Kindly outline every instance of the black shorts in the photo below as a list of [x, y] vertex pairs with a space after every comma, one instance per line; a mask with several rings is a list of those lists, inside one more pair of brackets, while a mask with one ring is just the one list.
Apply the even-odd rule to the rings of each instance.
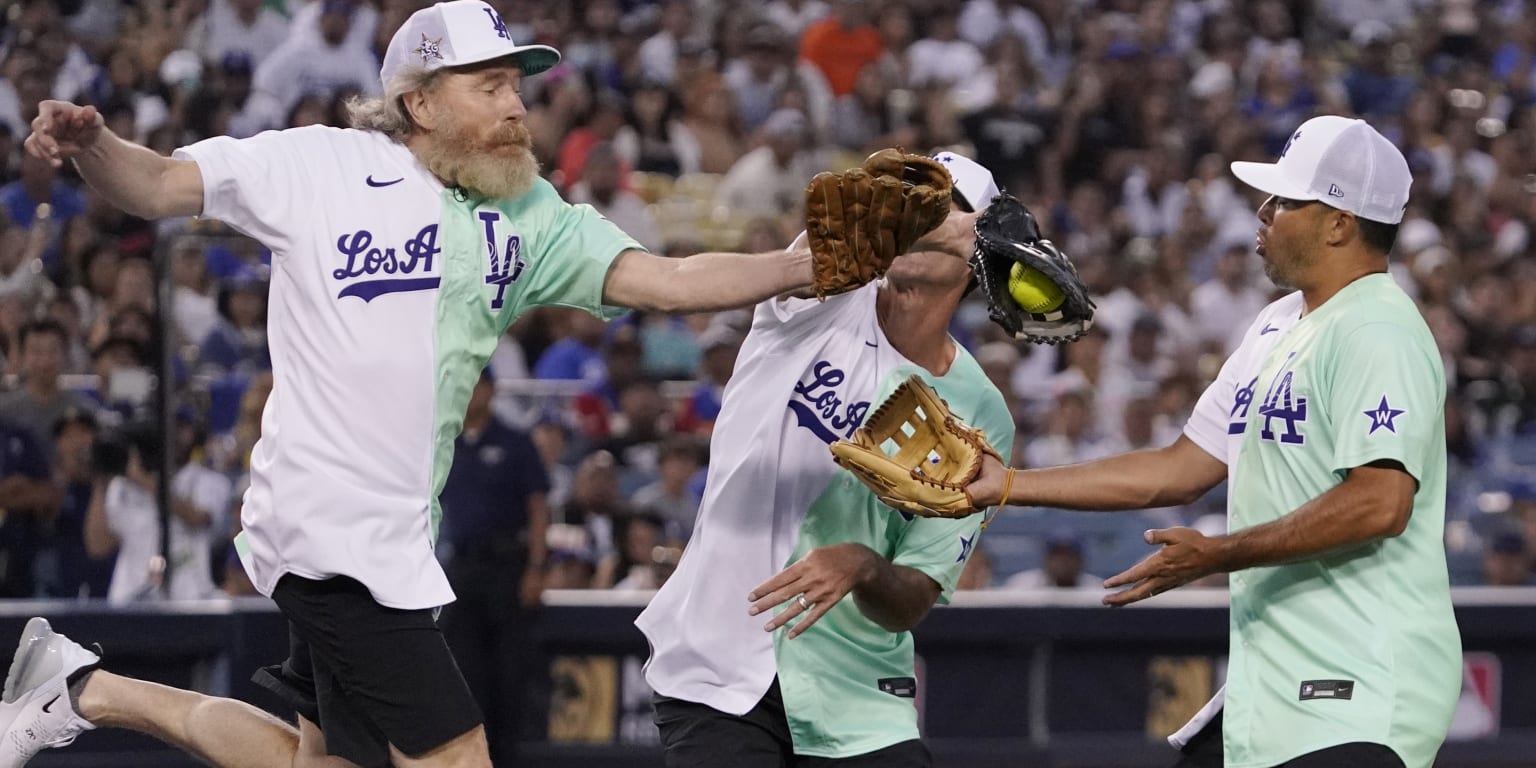
[[920, 740], [905, 741], [870, 753], [844, 758], [829, 758], [795, 755], [779, 686], [776, 679], [763, 699], [752, 710], [740, 717], [721, 712], [706, 705], [659, 696], [655, 698], [656, 719], [664, 749], [664, 768], [814, 768], [818, 766], [836, 766], [840, 768], [932, 768], [932, 758]]
[[290, 656], [284, 663], [258, 669], [252, 681], [278, 695], [306, 719], [320, 726], [328, 752], [366, 768], [389, 765], [389, 744], [411, 757], [424, 754], [479, 726], [483, 719], [430, 611], [393, 609], [377, 604], [363, 584], [351, 578], [339, 577], [318, 581], [285, 574], [271, 595], [290, 624]]
[[[1381, 744], [1366, 742], [1354, 742], [1308, 753], [1285, 763], [1275, 768], [1404, 768], [1404, 763], [1393, 750]], [[1223, 767], [1222, 721], [1221, 712], [1196, 734], [1184, 748], [1175, 768], [1219, 768]]]

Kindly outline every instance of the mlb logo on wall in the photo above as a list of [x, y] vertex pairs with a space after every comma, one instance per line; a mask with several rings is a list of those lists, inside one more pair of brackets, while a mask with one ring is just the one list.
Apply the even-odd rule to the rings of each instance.
[[1500, 713], [1502, 672], [1500, 660], [1495, 654], [1484, 652], [1464, 652], [1462, 691], [1456, 707], [1448, 736], [1449, 740], [1470, 740], [1497, 736], [1500, 730]]

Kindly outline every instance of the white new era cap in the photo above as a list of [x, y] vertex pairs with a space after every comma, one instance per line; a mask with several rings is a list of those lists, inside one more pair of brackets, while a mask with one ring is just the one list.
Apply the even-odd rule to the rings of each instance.
[[1230, 169], [1240, 180], [1265, 193], [1294, 200], [1318, 201], [1368, 220], [1390, 224], [1400, 224], [1409, 196], [1412, 176], [1404, 156], [1392, 143], [1364, 121], [1336, 116], [1320, 116], [1307, 121], [1291, 136], [1276, 163], [1233, 162]]
[[557, 49], [542, 45], [516, 45], [500, 15], [487, 4], [478, 0], [454, 0], [438, 3], [413, 13], [393, 36], [387, 49], [380, 72], [381, 80], [386, 83], [406, 67], [420, 67], [428, 70], [473, 64], [511, 55], [526, 77], [540, 73], [554, 66], [561, 59]]
[[972, 159], [950, 152], [941, 152], [933, 157], [949, 171], [955, 189], [974, 213], [986, 209], [999, 192], [992, 173], [983, 166]]

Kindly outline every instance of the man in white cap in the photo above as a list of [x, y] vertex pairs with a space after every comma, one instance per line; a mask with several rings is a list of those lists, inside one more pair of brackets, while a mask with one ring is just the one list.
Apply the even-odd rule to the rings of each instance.
[[[918, 734], [913, 640], [910, 631], [939, 599], [951, 594], [979, 535], [980, 519], [908, 518], [883, 505], [866, 487], [838, 471], [826, 446], [859, 428], [870, 409], [912, 373], [927, 379], [957, 414], [1009, 450], [1015, 427], [1005, 402], [973, 357], [948, 334], [949, 323], [972, 278], [967, 263], [946, 253], [915, 251], [896, 258], [886, 280], [826, 300], [777, 297], [757, 305], [712, 433], [710, 468], [697, 523], [681, 563], [636, 622], [653, 648], [645, 676], [657, 693], [656, 716], [669, 768], [759, 768], [826, 763], [887, 768], [924, 768], [932, 761]], [[986, 208], [998, 191], [988, 170], [966, 158], [947, 153], [937, 157], [954, 179], [955, 209]]]
[[22, 765], [39, 749], [67, 744], [81, 731], [104, 725], [151, 733], [216, 765], [490, 765], [481, 717], [434, 620], [434, 610], [455, 597], [433, 554], [441, 490], [472, 387], [505, 328], [523, 311], [539, 305], [570, 305], [600, 316], [628, 307], [690, 313], [742, 306], [811, 284], [810, 252], [800, 249], [753, 255], [715, 253], [674, 260], [652, 255], [588, 206], [568, 206], [538, 174], [519, 94], [521, 79], [548, 70], [560, 57], [552, 47], [515, 44], [498, 12], [480, 0], [454, 0], [412, 13], [390, 41], [380, 73], [384, 97], [351, 103], [352, 131], [319, 126], [264, 133], [248, 139], [212, 138], [163, 157], [111, 134], [94, 108], [43, 101], [25, 147], [56, 166], [68, 159], [111, 204], [145, 218], [200, 215], [221, 220], [264, 243], [273, 253], [269, 334], [275, 380], [253, 456], [237, 549], [252, 584], [275, 601], [291, 624], [292, 652], [286, 663], [259, 672], [258, 680], [290, 702], [300, 715], [297, 730], [240, 703], [156, 686], [95, 670], [100, 658], [34, 619], [22, 639], [0, 709], [0, 768]]
[[1130, 509], [1187, 504], [1229, 479], [1229, 534], [1210, 537], [1188, 527], [1148, 531], [1145, 539], [1161, 549], [1105, 584], [1126, 589], [1104, 598], [1109, 606], [1134, 603], [1214, 573], [1230, 572], [1232, 623], [1227, 686], [1171, 743], [1184, 749], [1183, 766], [1418, 768], [1431, 765], [1450, 725], [1461, 683], [1460, 640], [1451, 605], [1443, 543], [1446, 472], [1444, 416], [1445, 377], [1434, 340], [1414, 304], [1387, 273], [1388, 259], [1409, 195], [1411, 173], [1401, 152], [1365, 121], [1323, 115], [1301, 125], [1274, 164], [1234, 162], [1235, 176], [1271, 196], [1260, 206], [1257, 251], [1272, 282], [1295, 291], [1264, 308], [1200, 400], [1182, 435], [1173, 445], [1070, 466], [1015, 472], [990, 461], [970, 491], [978, 506], [1002, 502], [1095, 510]]

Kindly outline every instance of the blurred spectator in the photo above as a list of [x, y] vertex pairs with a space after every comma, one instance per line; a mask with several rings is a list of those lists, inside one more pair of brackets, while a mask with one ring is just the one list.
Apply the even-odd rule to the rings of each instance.
[[202, 341], [198, 367], [203, 373], [221, 373], [234, 372], [249, 374], [271, 368], [271, 360], [266, 338], [267, 282], [254, 274], [244, 274], [225, 280], [219, 291], [218, 306], [219, 318], [213, 328]]
[[693, 79], [683, 93], [684, 113], [681, 123], [684, 130], [678, 135], [681, 156], [698, 157], [697, 169], [702, 173], [722, 174], [729, 170], [741, 155], [741, 133], [732, 95], [721, 77], [712, 73], [705, 73]]
[[551, 524], [548, 536], [550, 562], [546, 571], [545, 584], [547, 589], [592, 589], [595, 569], [594, 553], [588, 530], [579, 525], [563, 524]]
[[[319, 0], [309, 6], [318, 8], [318, 37], [305, 33], [305, 24], [297, 19], [285, 42], [260, 62], [255, 71], [252, 94], [234, 123], [239, 134], [248, 136], [265, 129], [287, 127], [282, 121], [304, 96], [317, 93], [329, 95], [343, 89], [354, 89], [367, 96], [376, 97], [382, 94], [377, 62], [368, 55], [369, 45], [348, 45], [349, 37], [358, 27], [357, 0]], [[371, 30], [366, 30], [364, 40], [371, 36]]]
[[784, 34], [797, 39], [813, 23], [825, 17], [831, 11], [828, 3], [823, 0], [770, 0], [763, 9], [765, 17], [780, 28]]
[[678, 429], [702, 435], [707, 437], [712, 431], [714, 423], [718, 417], [723, 399], [725, 386], [731, 377], [744, 335], [724, 325], [714, 325], [700, 337], [699, 342], [703, 355], [698, 382], [692, 394], [684, 404], [675, 425]]
[[571, 432], [558, 418], [546, 418], [539, 421], [532, 429], [531, 438], [538, 452], [539, 459], [549, 481], [548, 506], [552, 509], [562, 509], [569, 502], [575, 471], [564, 462], [570, 447]]
[[905, 146], [916, 141], [916, 133], [907, 110], [899, 108], [897, 104], [904, 93], [893, 94], [895, 76], [877, 62], [866, 65], [859, 73], [852, 92], [836, 99], [832, 106], [829, 137], [836, 146], [857, 152], [871, 152], [887, 146]]
[[1415, 89], [1413, 78], [1393, 73], [1391, 60], [1393, 33], [1392, 28], [1378, 20], [1363, 20], [1355, 24], [1349, 38], [1358, 52], [1359, 60], [1343, 78], [1352, 110], [1362, 118], [1373, 121], [1392, 117], [1402, 112]]
[[908, 83], [914, 87], [952, 87], [973, 77], [985, 64], [981, 52], [974, 43], [959, 37], [957, 25], [958, 19], [955, 5], [959, 0], [946, 0], [935, 4], [927, 19], [926, 31], [927, 36], [911, 44], [906, 51]]
[[45, 457], [53, 452], [52, 434], [53, 426], [68, 409], [81, 406], [78, 396], [60, 387], [60, 376], [66, 360], [68, 341], [64, 329], [52, 320], [37, 320], [24, 325], [19, 335], [20, 363], [16, 368], [21, 375], [21, 386], [12, 391], [0, 394], [0, 419], [28, 431]]
[[609, 438], [598, 445], [601, 449], [612, 454], [626, 474], [623, 478], [631, 489], [637, 487], [635, 481], [656, 476], [659, 470], [661, 441], [670, 430], [668, 406], [660, 391], [659, 382], [647, 376], [638, 376], [625, 384], [618, 392], [618, 408], [612, 420], [612, 428]]
[[736, 213], [761, 216], [780, 216], [797, 213], [803, 205], [805, 185], [811, 176], [815, 161], [806, 148], [810, 137], [808, 124], [803, 113], [792, 109], [782, 109], [774, 113], [765, 122], [760, 132], [764, 144], [741, 157], [730, 169], [716, 191], [716, 202]]
[[642, 376], [642, 349], [629, 332], [611, 340], [602, 351], [603, 376], [570, 402], [570, 409], [579, 421], [583, 437], [590, 441], [601, 441], [611, 437], [617, 425], [615, 421], [620, 409], [622, 392], [634, 381]]
[[742, 56], [728, 63], [724, 71], [724, 79], [734, 96], [742, 128], [748, 132], [755, 132], [778, 106], [781, 96], [790, 84], [791, 74], [785, 55], [788, 42], [779, 28], [770, 23], [760, 23], [748, 29], [744, 37], [745, 50]]
[[444, 568], [458, 600], [445, 607], [440, 620], [443, 632], [486, 718], [487, 736], [497, 761], [509, 765], [516, 759], [520, 723], [529, 703], [526, 680], [535, 650], [531, 642], [532, 611], [541, 605], [550, 518], [547, 496], [549, 485], [534, 445], [527, 435], [501, 422], [491, 410], [495, 379], [487, 368], [474, 386], [465, 415], [463, 432], [455, 442], [453, 461], [440, 496], [442, 527], [440, 539], [449, 558]]
[[85, 523], [85, 546], [90, 557], [101, 558], [117, 553], [107, 599], [114, 604], [170, 599], [179, 600], [209, 598], [217, 592], [212, 580], [210, 532], [228, 497], [227, 492], [215, 503], [211, 498], [191, 499], [176, 493], [171, 504], [169, 562], [161, 558], [161, 521], [155, 498], [162, 448], [156, 436], [144, 426], [135, 426], [113, 439], [119, 456], [106, 474], [99, 478]]
[[1038, 190], [1038, 183], [1029, 183], [1048, 161], [1058, 119], [1053, 114], [1032, 104], [1030, 73], [1024, 61], [1019, 61], [1017, 67], [999, 63], [991, 67], [993, 95], [989, 102], [962, 118], [961, 125], [966, 139], [976, 147], [976, 160], [987, 167], [999, 169], [998, 181], [1006, 188], [1021, 193]]
[[0, 597], [25, 598], [34, 596], [33, 561], [38, 551], [41, 527], [58, 511], [59, 499], [51, 480], [48, 455], [27, 429], [13, 424], [0, 415], [0, 512], [5, 513], [0, 519]]
[[660, 250], [661, 243], [656, 224], [645, 202], [633, 192], [620, 188], [622, 163], [612, 143], [600, 142], [592, 147], [587, 156], [581, 178], [568, 192], [568, 201], [574, 204], [587, 203], [646, 248], [654, 252]]
[[557, 313], [564, 331], [561, 338], [544, 351], [535, 365], [533, 374], [536, 379], [554, 379], [577, 380], [593, 383], [605, 380], [606, 373], [600, 346], [606, 327], [603, 321], [583, 311], [568, 309]]
[[45, 161], [24, 153], [21, 161], [20, 178], [0, 187], [0, 205], [11, 223], [25, 230], [41, 227], [46, 236], [38, 234], [44, 241], [41, 257], [49, 271], [57, 269], [60, 258], [60, 246], [62, 233], [71, 220], [85, 212], [85, 198], [75, 187], [59, 178], [59, 171]]
[[1519, 530], [1509, 530], [1496, 533], [1487, 545], [1482, 562], [1483, 582], [1489, 586], [1536, 586], [1536, 574], [1532, 573], [1533, 557], [1527, 546], [1525, 536]]
[[52, 482], [63, 493], [58, 513], [43, 524], [33, 571], [36, 578], [36, 596], [69, 599], [93, 598], [100, 599], [106, 596], [113, 567], [113, 560], [92, 558], [85, 549], [84, 528], [92, 494], [94, 472], [93, 451], [97, 430], [96, 420], [86, 410], [72, 410], [65, 413], [54, 427], [55, 449]]
[[1199, 329], [1205, 349], [1225, 357], [1230, 355], [1253, 320], [1268, 302], [1266, 296], [1252, 285], [1248, 274], [1252, 251], [1249, 245], [1234, 245], [1225, 250], [1216, 265], [1216, 276], [1196, 287], [1191, 296], [1191, 314], [1195, 327]]
[[699, 508], [700, 498], [694, 495], [690, 487], [690, 482], [703, 464], [700, 447], [690, 439], [683, 437], [670, 437], [662, 443], [659, 454], [658, 479], [634, 492], [630, 499], [631, 505], [637, 509], [646, 510], [655, 515], [663, 525], [663, 532], [668, 539], [686, 541], [690, 538]]
[[814, 65], [826, 80], [834, 96], [843, 96], [852, 92], [857, 76], [864, 66], [879, 59], [886, 52], [879, 33], [869, 22], [869, 8], [865, 0], [834, 0], [832, 15], [808, 25], [801, 39], [800, 57]]
[[92, 371], [97, 377], [95, 385], [81, 394], [81, 398], [99, 413], [109, 411], [115, 414], [110, 423], [119, 424], [132, 418], [138, 406], [142, 405], [151, 393], [151, 375], [146, 367], [145, 351], [137, 341], [126, 336], [116, 335], [109, 337], [95, 348], [92, 357]]
[[[626, 121], [626, 107], [622, 97], [611, 91], [602, 91], [594, 98], [590, 111], [582, 121], [581, 125], [568, 133], [560, 144], [557, 164], [552, 178], [557, 185], [570, 188], [585, 178], [585, 167], [594, 148], [604, 144], [611, 153], [611, 145]], [[612, 172], [615, 189], [627, 187], [630, 167], [621, 159], [611, 155], [604, 160], [617, 164]]]
[[[588, 454], [577, 466], [573, 480], [571, 498], [551, 519], [562, 523], [579, 526], [586, 530], [593, 563], [605, 562], [612, 555], [615, 544], [614, 531], [615, 521], [630, 512], [620, 493], [618, 471], [613, 454], [599, 450]], [[593, 585], [606, 588], [612, 584], [610, 571], [608, 581]]]
[[671, 86], [676, 74], [676, 62], [680, 43], [689, 36], [694, 26], [695, 14], [692, 0], [663, 0], [660, 4], [660, 30], [642, 43], [638, 53], [642, 77]]
[[613, 569], [618, 578], [611, 588], [625, 590], [653, 590], [659, 588], [675, 568], [681, 552], [680, 548], [667, 545], [664, 521], [657, 515], [648, 511], [628, 515], [620, 522], [617, 533], [619, 544], [615, 554], [617, 562]]
[[1043, 544], [1043, 558], [1041, 567], [1024, 571], [1009, 577], [1004, 584], [1004, 589], [1048, 589], [1065, 588], [1102, 589], [1102, 578], [1084, 572], [1083, 542], [1071, 531], [1059, 531], [1046, 538]]
[[1077, 463], [1108, 456], [1115, 452], [1115, 443], [1093, 426], [1091, 393], [1085, 390], [1075, 389], [1063, 392], [1056, 397], [1054, 410], [1050, 413], [1046, 433], [1030, 443], [1025, 453], [1025, 465], [1029, 467], [1046, 467]]
[[612, 143], [623, 162], [636, 171], [674, 176], [699, 172], [699, 157], [684, 136], [685, 130], [678, 121], [681, 111], [680, 100], [664, 85], [651, 81], [642, 81], [631, 96], [625, 125], [619, 128]]
[[195, 240], [182, 240], [172, 249], [173, 312], [177, 330], [184, 342], [195, 344], [207, 338], [219, 321], [219, 313], [216, 301], [209, 293], [206, 256], [202, 244]]
[[241, 54], [258, 64], [284, 43], [288, 36], [288, 19], [265, 0], [207, 0], [207, 11], [192, 22], [187, 31], [184, 46], [196, 52], [210, 65], [226, 62], [230, 54]]

